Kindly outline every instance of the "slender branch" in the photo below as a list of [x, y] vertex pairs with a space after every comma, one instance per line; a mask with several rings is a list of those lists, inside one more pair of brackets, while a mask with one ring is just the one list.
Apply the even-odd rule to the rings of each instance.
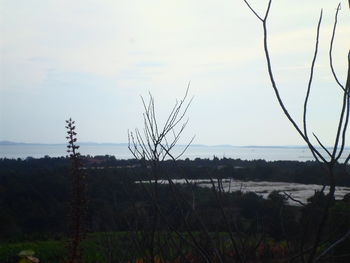
[[[345, 121], [343, 129], [342, 140], [341, 148], [337, 157], [336, 158], [337, 161], [341, 156], [345, 147], [346, 135], [347, 130], [349, 121], [350, 111], [350, 52], [349, 50], [348, 57], [348, 66], [347, 79], [345, 88], [344, 93], [344, 95], [347, 95], [346, 101], [347, 105], [346, 110], [346, 114]], [[349, 157], [346, 159], [345, 164], [349, 161], [350, 154]]]
[[268, 46], [268, 37], [266, 21], [264, 19], [263, 23], [264, 39], [264, 46], [265, 56], [267, 64], [268, 72], [272, 86], [279, 104], [284, 113], [287, 118], [292, 124], [299, 134], [304, 140], [312, 151], [324, 162], [326, 162], [325, 158], [324, 158], [305, 136], [297, 124], [291, 116], [285, 106], [283, 101], [282, 100], [278, 90], [277, 85], [275, 81], [274, 75], [272, 71], [272, 67]]
[[185, 153], [194, 140], [195, 138], [195, 136], [193, 136], [190, 141], [185, 147], [182, 152], [178, 155], [177, 155], [175, 159], [177, 160], [178, 159]]
[[329, 151], [322, 143], [320, 140], [316, 135], [316, 134], [313, 133], [313, 135], [319, 144], [326, 153], [332, 158], [332, 155]]
[[[307, 106], [309, 98], [313, 76], [315, 62], [317, 57], [320, 25], [322, 18], [322, 10], [317, 28], [317, 32], [315, 50], [311, 67], [307, 91], [304, 103], [303, 120], [303, 131], [295, 120], [289, 113], [280, 95], [278, 86], [276, 83], [272, 67], [268, 44], [268, 39], [267, 20], [271, 5], [271, 0], [269, 2], [264, 18], [261, 18], [249, 4], [244, 0], [249, 8], [262, 23], [263, 27], [263, 34], [264, 38], [263, 42], [265, 58], [267, 65], [268, 73], [273, 90], [280, 106], [284, 114], [299, 134], [307, 144], [316, 160], [317, 161], [321, 160], [327, 166], [330, 189], [327, 197], [327, 201], [324, 207], [320, 222], [317, 227], [317, 231], [308, 259], [309, 263], [314, 262], [315, 256], [320, 243], [321, 243], [325, 225], [329, 215], [329, 210], [333, 202], [335, 189], [334, 166], [343, 152], [345, 145], [346, 132], [349, 120], [350, 108], [349, 104], [350, 90], [349, 86], [350, 78], [350, 66], [348, 68], [348, 75], [345, 89], [343, 88], [344, 92], [340, 114], [332, 153], [325, 147], [315, 135], [315, 137], [318, 142], [330, 157], [330, 161], [328, 163], [323, 155], [316, 148], [311, 142], [308, 136], [307, 127]], [[333, 46], [335, 35], [338, 14], [340, 7], [338, 4], [329, 53], [332, 72], [336, 82], [340, 85], [333, 66], [332, 55]], [[350, 160], [350, 154], [345, 161], [345, 164]], [[348, 59], [350, 64], [350, 52], [349, 50]], [[304, 250], [302, 246], [300, 250]], [[342, 141], [340, 142], [340, 137]]]
[[299, 204], [304, 207], [306, 206], [306, 204], [299, 200], [294, 198], [293, 196], [292, 198], [292, 195], [286, 192], [281, 192], [288, 198], [286, 199], [290, 199], [295, 202]]
[[210, 175], [210, 181], [212, 185], [213, 191], [215, 195], [216, 200], [219, 205], [220, 211], [224, 220], [225, 223], [228, 228], [228, 232], [231, 243], [236, 254], [238, 258], [238, 261], [242, 262], [242, 256], [240, 252], [240, 250], [233, 236], [233, 232], [231, 228], [231, 226], [226, 215], [224, 208], [222, 204], [222, 198], [220, 184], [218, 181], [218, 187], [219, 191], [216, 190], [216, 187], [214, 181]]
[[343, 242], [349, 237], [350, 237], [350, 229], [348, 232], [339, 239], [332, 244], [318, 256], [315, 260], [316, 261], [317, 261], [324, 256], [333, 249], [339, 244]]
[[321, 23], [323, 14], [323, 10], [321, 10], [320, 16], [318, 21], [316, 37], [315, 48], [314, 54], [310, 70], [310, 74], [307, 91], [306, 94], [304, 103], [303, 118], [303, 122], [304, 134], [307, 139], [308, 139], [307, 126], [307, 106], [310, 94], [311, 87], [313, 78], [315, 62], [317, 57], [318, 49], [319, 42], [320, 28]]
[[342, 141], [339, 152], [335, 159], [337, 162], [342, 155], [345, 148], [346, 139], [346, 135], [348, 127], [350, 111], [350, 96], [348, 96], [346, 100], [346, 105], [347, 103], [346, 110], [346, 114], [345, 121], [342, 133]]
[[272, 0], [269, 0], [268, 6], [265, 13], [264, 19], [263, 20], [265, 24], [268, 17], [272, 2]]
[[330, 45], [329, 53], [330, 67], [335, 80], [340, 87], [345, 91], [345, 89], [343, 85], [340, 82], [338, 78], [334, 69], [333, 60], [332, 52], [333, 50], [333, 46], [335, 35], [337, 24], [339, 10], [341, 9], [341, 3], [339, 3], [336, 10], [335, 16], [335, 20], [333, 28], [331, 40]]
[[344, 165], [347, 165], [348, 161], [349, 163], [350, 157], [350, 153], [346, 159], [345, 158]]
[[248, 2], [247, 0], [243, 0], [248, 7], [259, 20], [263, 22], [263, 20], [251, 6]]
[[[348, 107], [347, 106], [347, 100], [349, 99], [349, 95], [346, 91], [349, 89], [347, 88], [346, 88], [343, 95], [343, 99], [341, 113], [339, 119], [338, 127], [333, 150], [332, 157], [334, 160], [335, 162], [337, 150], [338, 149], [340, 136], [342, 132], [342, 129], [347, 129], [347, 127], [343, 125], [344, 118], [344, 114], [349, 114], [345, 112]], [[346, 116], [345, 123], [347, 123], [347, 118]], [[347, 85], [348, 87], [348, 84]]]

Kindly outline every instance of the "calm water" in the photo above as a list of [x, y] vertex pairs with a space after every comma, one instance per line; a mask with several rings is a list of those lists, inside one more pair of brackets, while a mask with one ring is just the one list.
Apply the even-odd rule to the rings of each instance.
[[[308, 148], [296, 147], [244, 147], [222, 146], [190, 146], [182, 157], [182, 159], [187, 158], [191, 159], [200, 158], [213, 158], [213, 156], [220, 158], [224, 157], [247, 160], [262, 159], [269, 161], [282, 160], [294, 160], [301, 161], [314, 160]], [[51, 157], [58, 157], [67, 155], [65, 145], [61, 144], [53, 145], [29, 145], [0, 145], [0, 158], [23, 158], [30, 157], [39, 158], [47, 155]], [[126, 159], [133, 158], [126, 145], [109, 145], [97, 144], [95, 145], [81, 145], [80, 149], [80, 153], [84, 155], [112, 155], [119, 159]], [[183, 147], [179, 146], [174, 148], [173, 154], [176, 155], [183, 151]], [[346, 150], [349, 154], [349, 149]]]
[[[294, 160], [301, 161], [314, 160], [308, 148], [293, 148], [249, 147], [209, 146], [191, 146], [182, 157], [191, 159], [200, 158], [213, 158], [213, 156], [240, 159], [246, 160], [263, 159], [270, 161], [281, 160]], [[252, 191], [266, 198], [270, 192], [274, 190], [287, 192], [295, 198], [305, 202], [307, 198], [313, 195], [315, 190], [321, 190], [321, 185], [307, 185], [294, 183], [254, 181], [236, 181], [225, 180], [223, 183], [225, 190], [234, 191], [240, 190], [243, 191]], [[24, 158], [29, 157], [39, 158], [47, 155], [51, 157], [66, 156], [66, 149], [65, 145], [0, 145], [0, 158]], [[98, 155], [113, 155], [118, 159], [127, 159], [132, 157], [126, 145], [81, 145], [80, 152], [85, 155], [89, 154], [93, 156]], [[337, 187], [336, 194], [336, 199], [341, 199], [345, 194], [350, 192], [350, 187]], [[211, 183], [206, 180], [198, 180], [194, 182], [203, 187], [211, 187]], [[174, 149], [174, 154], [182, 152], [183, 147], [178, 147]], [[177, 183], [183, 183], [180, 179]], [[349, 155], [349, 148], [347, 152]]]
[[[313, 184], [306, 184], [279, 182], [255, 181], [245, 181], [225, 179], [223, 181], [223, 187], [225, 191], [233, 192], [236, 191], [249, 192], [253, 192], [266, 198], [267, 198], [270, 193], [275, 190], [281, 192], [281, 193], [285, 192], [292, 196], [293, 198], [306, 203], [308, 198], [314, 195], [316, 190], [321, 190], [322, 186]], [[342, 199], [345, 194], [350, 193], [350, 187], [336, 187], [335, 198], [338, 199]], [[190, 180], [191, 182], [196, 184], [201, 187], [212, 188], [212, 183], [208, 180]], [[174, 182], [184, 184], [186, 180], [182, 179], [174, 180]], [[287, 201], [295, 206], [299, 204], [295, 202], [291, 200]], [[328, 193], [328, 188], [326, 188], [325, 193]]]

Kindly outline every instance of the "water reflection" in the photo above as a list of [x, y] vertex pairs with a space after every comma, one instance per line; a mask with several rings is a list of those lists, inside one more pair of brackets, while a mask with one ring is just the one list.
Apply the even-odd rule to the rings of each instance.
[[[222, 184], [225, 191], [233, 192], [236, 191], [249, 192], [253, 192], [266, 198], [273, 191], [286, 192], [294, 198], [300, 201], [305, 203], [309, 197], [313, 196], [315, 192], [322, 189], [322, 185], [309, 184], [305, 184], [285, 182], [279, 182], [257, 181], [245, 181], [229, 179], [223, 179]], [[342, 199], [346, 193], [350, 193], [350, 187], [338, 186], [340, 187], [336, 187], [335, 198], [338, 199]], [[212, 182], [208, 179], [202, 179], [198, 180], [189, 180], [190, 182], [202, 187], [212, 188]], [[178, 179], [176, 180], [172, 180], [176, 183], [184, 184], [186, 179]], [[297, 205], [294, 201], [290, 200], [288, 201], [290, 204]], [[327, 186], [325, 191], [327, 194], [328, 188]]]

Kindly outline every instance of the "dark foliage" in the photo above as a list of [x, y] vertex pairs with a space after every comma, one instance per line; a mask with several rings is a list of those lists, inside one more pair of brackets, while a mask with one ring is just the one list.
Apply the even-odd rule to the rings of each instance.
[[[3, 241], [12, 241], [38, 238], [38, 234], [43, 238], [61, 238], [63, 233], [67, 233], [66, 215], [68, 210], [70, 187], [69, 171], [70, 167], [69, 158], [43, 158], [39, 159], [13, 160], [7, 159], [0, 160], [0, 199], [2, 210], [0, 217], [0, 236]], [[87, 177], [89, 204], [87, 214], [88, 228], [90, 232], [107, 231], [120, 231], [131, 230], [136, 226], [141, 227], [146, 225], [147, 216], [151, 208], [151, 201], [145, 190], [146, 185], [138, 184], [137, 180], [146, 179], [146, 171], [133, 160], [117, 160], [113, 157], [107, 156], [91, 158], [83, 157], [82, 160]], [[271, 237], [279, 240], [297, 233], [299, 219], [303, 213], [301, 208], [287, 206], [282, 196], [277, 193], [272, 193], [266, 201], [252, 192], [245, 194], [238, 192], [224, 195], [222, 203], [231, 220], [238, 219], [246, 230], [254, 232], [263, 219], [265, 229]], [[180, 167], [193, 178], [214, 177], [231, 177], [241, 179], [266, 179], [263, 175], [270, 174], [269, 180], [285, 181], [290, 178], [298, 178], [297, 182], [306, 182], [315, 183], [312, 179], [319, 171], [315, 163], [248, 161], [225, 159], [208, 160], [196, 159], [194, 161], [186, 160], [177, 161]], [[225, 231], [224, 224], [220, 223], [219, 209], [212, 190], [195, 187], [196, 199], [196, 207], [210, 230]], [[170, 191], [166, 185], [159, 188], [159, 195], [160, 205], [172, 224], [181, 229], [180, 212]], [[317, 204], [322, 201], [315, 197], [308, 205], [313, 208], [307, 209], [310, 223], [317, 217]], [[333, 215], [330, 220], [336, 221], [337, 215], [343, 213], [347, 213], [348, 205], [338, 202], [335, 206]], [[175, 177], [179, 177], [171, 162], [165, 162], [164, 171]], [[183, 195], [190, 199], [190, 189], [185, 186], [180, 188]], [[335, 224], [344, 230], [348, 225], [345, 216], [343, 222]], [[193, 230], [196, 230], [197, 222], [192, 220]], [[288, 227], [281, 225], [281, 216]]]

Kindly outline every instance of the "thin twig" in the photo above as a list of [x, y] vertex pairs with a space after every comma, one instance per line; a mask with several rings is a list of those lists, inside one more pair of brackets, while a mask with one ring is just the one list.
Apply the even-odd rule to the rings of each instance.
[[306, 206], [306, 204], [299, 200], [294, 198], [294, 197], [291, 196], [293, 195], [286, 193], [288, 192], [281, 192], [288, 198], [286, 199], [290, 199], [295, 202], [299, 204], [304, 207]]
[[350, 229], [348, 232], [339, 239], [332, 244], [318, 256], [315, 260], [316, 261], [317, 261], [322, 257], [332, 250], [333, 249], [339, 244], [343, 242], [349, 237], [350, 237]]
[[337, 24], [339, 10], [341, 9], [341, 3], [339, 3], [336, 10], [335, 16], [335, 20], [333, 28], [331, 40], [330, 45], [329, 53], [330, 67], [335, 80], [340, 87], [345, 91], [345, 89], [343, 85], [340, 82], [338, 78], [334, 69], [333, 60], [332, 52], [333, 50], [333, 46], [335, 35]]

